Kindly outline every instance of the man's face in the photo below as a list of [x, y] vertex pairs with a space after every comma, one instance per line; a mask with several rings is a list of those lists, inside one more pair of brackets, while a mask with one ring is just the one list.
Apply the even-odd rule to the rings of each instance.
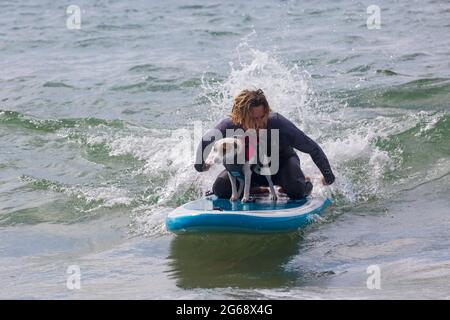
[[250, 115], [252, 126], [251, 130], [252, 129], [264, 129], [266, 124], [265, 122], [266, 114], [263, 104], [259, 106], [253, 107], [250, 110]]

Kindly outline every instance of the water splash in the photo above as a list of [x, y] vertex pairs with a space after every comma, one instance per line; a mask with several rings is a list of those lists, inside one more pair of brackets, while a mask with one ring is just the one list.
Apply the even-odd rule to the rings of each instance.
[[[229, 113], [234, 95], [244, 88], [262, 88], [266, 94], [273, 111], [282, 113], [319, 144], [327, 155], [337, 178], [333, 186], [323, 187], [320, 181], [321, 174], [308, 155], [299, 152], [303, 172], [311, 178], [314, 185], [313, 195], [333, 197], [336, 203], [348, 205], [389, 196], [392, 192], [392, 185], [397, 183], [410, 184], [418, 178], [413, 174], [396, 174], [405, 171], [403, 167], [408, 164], [417, 173], [417, 164], [408, 162], [408, 140], [415, 139], [421, 143], [431, 141], [440, 147], [427, 150], [434, 153], [448, 140], [448, 114], [423, 111], [413, 113], [397, 109], [364, 108], [360, 110], [336, 99], [323, 101], [315, 94], [309, 74], [297, 65], [285, 64], [274, 54], [254, 49], [244, 43], [238, 47], [237, 62], [231, 62], [228, 76], [220, 81], [202, 78], [200, 100], [204, 101], [207, 117], [202, 124], [205, 131]], [[88, 160], [110, 167], [111, 159], [122, 158], [127, 166], [123, 173], [112, 175], [109, 181], [102, 182], [97, 186], [64, 186], [58, 191], [71, 196], [79, 196], [89, 203], [99, 203], [94, 208], [121, 205], [132, 206], [133, 228], [147, 234], [156, 234], [163, 229], [163, 219], [153, 219], [161, 213], [200, 196], [211, 187], [215, 178], [222, 168], [216, 167], [201, 175], [193, 169], [195, 149], [199, 141], [195, 141], [191, 124], [176, 130], [146, 128], [121, 121], [105, 121], [91, 118], [83, 119], [42, 120], [15, 112], [0, 111], [0, 121], [8, 125], [18, 126], [24, 129], [40, 130], [41, 134], [54, 134], [64, 141], [68, 141], [88, 151]], [[449, 166], [441, 161], [440, 170], [432, 174], [442, 175]], [[128, 165], [133, 158], [140, 163], [134, 165]], [[110, 185], [121, 185], [119, 189], [111, 189]]]
[[[273, 110], [286, 116], [321, 145], [329, 159], [337, 178], [336, 183], [328, 187], [323, 187], [320, 181], [321, 174], [309, 156], [299, 152], [303, 171], [312, 178], [314, 186], [313, 194], [337, 198], [338, 203], [348, 204], [368, 201], [389, 196], [392, 191], [388, 186], [391, 181], [386, 181], [387, 177], [402, 165], [402, 146], [386, 150], [376, 144], [381, 139], [388, 139], [393, 135], [404, 132], [417, 125], [421, 125], [422, 130], [429, 131], [438, 121], [440, 115], [426, 112], [412, 113], [389, 110], [367, 109], [363, 117], [345, 104], [338, 101], [331, 103], [321, 103], [311, 88], [311, 80], [307, 72], [302, 70], [296, 65], [290, 67], [284, 64], [275, 56], [244, 44], [238, 47], [238, 63], [230, 62], [229, 76], [224, 81], [213, 81], [202, 78], [202, 98], [207, 101], [208, 117], [203, 124], [210, 127], [228, 114], [232, 104], [233, 97], [244, 88], [254, 89], [259, 88], [263, 89]], [[127, 138], [115, 142], [113, 150], [115, 154], [127, 149], [138, 157], [146, 162], [143, 172], [150, 176], [163, 172], [167, 173], [158, 192], [158, 206], [148, 209], [147, 215], [151, 216], [169, 205], [177, 205], [197, 197], [210, 188], [215, 178], [222, 168], [216, 168], [200, 175], [192, 169], [193, 159], [179, 156], [189, 154], [182, 151], [193, 147], [189, 139], [183, 141], [167, 134], [153, 139], [152, 149], [144, 149], [142, 145], [151, 145], [142, 138]]]

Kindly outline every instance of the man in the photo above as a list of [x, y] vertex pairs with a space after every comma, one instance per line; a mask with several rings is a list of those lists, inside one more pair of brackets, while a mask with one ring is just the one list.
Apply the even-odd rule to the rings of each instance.
[[[271, 130], [277, 129], [279, 134], [278, 154], [279, 158], [279, 171], [271, 177], [274, 184], [279, 185], [290, 199], [299, 199], [310, 194], [313, 186], [309, 178], [305, 177], [300, 167], [300, 160], [294, 149], [309, 154], [316, 165], [322, 173], [322, 184], [327, 185], [332, 184], [335, 178], [327, 158], [322, 149], [290, 121], [278, 113], [272, 112], [263, 91], [260, 89], [255, 91], [243, 90], [234, 100], [231, 115], [218, 123], [215, 127], [225, 138], [227, 129], [241, 129], [245, 131], [253, 128], [257, 133], [261, 129], [267, 129], [270, 138]], [[226, 169], [218, 175], [213, 185], [213, 193], [220, 198], [230, 198], [232, 191], [231, 184]], [[206, 133], [198, 148], [195, 170], [201, 172], [209, 169], [205, 162], [204, 151], [214, 140]], [[252, 186], [267, 186], [267, 181], [265, 177], [252, 172]]]

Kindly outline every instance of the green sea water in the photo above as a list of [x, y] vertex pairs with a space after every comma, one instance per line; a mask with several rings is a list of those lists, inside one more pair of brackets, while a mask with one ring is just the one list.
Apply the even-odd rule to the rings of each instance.
[[[80, 30], [68, 29], [66, 8], [73, 3], [44, 1], [2, 1], [0, 18], [0, 298], [65, 299], [107, 298], [122, 299], [239, 299], [450, 298], [450, 173], [450, 5], [444, 1], [380, 1], [380, 29], [367, 28], [367, 7], [373, 3], [361, 1], [263, 1], [217, 2], [84, 0], [77, 3], [81, 11]], [[201, 174], [193, 169], [198, 127], [204, 132], [229, 113], [233, 96], [243, 88], [263, 88], [273, 110], [286, 116], [322, 146], [337, 177], [332, 187], [320, 186], [320, 172], [308, 155], [299, 153], [303, 171], [314, 179], [313, 195], [329, 196], [334, 202], [320, 222], [293, 234], [265, 235], [210, 235], [174, 236], [165, 230], [164, 219], [173, 208], [199, 197], [210, 188], [221, 167]], [[381, 269], [381, 289], [367, 289], [368, 267], [375, 265]], [[67, 285], [71, 265], [80, 267], [81, 288], [72, 290]]]

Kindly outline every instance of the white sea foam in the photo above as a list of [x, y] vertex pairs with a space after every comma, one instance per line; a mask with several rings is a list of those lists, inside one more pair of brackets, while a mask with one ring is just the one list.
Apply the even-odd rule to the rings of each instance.
[[75, 185], [71, 186], [50, 181], [45, 179], [41, 179], [26, 175], [23, 175], [20, 180], [39, 186], [43, 186], [47, 189], [57, 192], [65, 194], [68, 196], [80, 199], [89, 204], [97, 204], [82, 211], [92, 211], [102, 207], [111, 207], [123, 205], [130, 205], [133, 200], [129, 193], [126, 189], [111, 185], [112, 186], [85, 186]]
[[128, 191], [114, 186], [109, 186], [107, 187], [85, 187], [77, 188], [75, 187], [67, 190], [69, 193], [74, 194], [85, 199], [87, 202], [102, 201], [102, 206], [107, 207], [111, 207], [119, 205], [129, 205], [133, 199], [128, 195]]

